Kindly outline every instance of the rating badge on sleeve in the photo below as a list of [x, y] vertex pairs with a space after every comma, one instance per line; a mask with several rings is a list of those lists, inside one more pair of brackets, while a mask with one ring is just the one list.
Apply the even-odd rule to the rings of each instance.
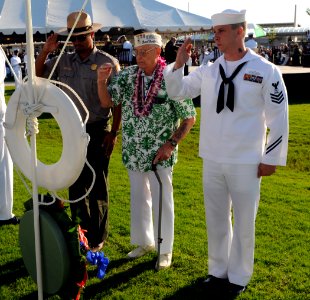
[[275, 83], [272, 83], [272, 85], [274, 89], [274, 93], [270, 93], [271, 99], [271, 101], [277, 104], [283, 103], [281, 102], [284, 100], [284, 96], [282, 91], [279, 91], [278, 87], [279, 83], [279, 81]]

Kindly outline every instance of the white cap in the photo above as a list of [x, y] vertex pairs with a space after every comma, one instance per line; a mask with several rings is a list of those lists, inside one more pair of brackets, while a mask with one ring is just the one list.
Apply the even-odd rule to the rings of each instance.
[[246, 10], [236, 11], [237, 10], [227, 9], [220, 13], [215, 14], [211, 16], [212, 24], [214, 26], [223, 25], [227, 25], [240, 23], [245, 22], [245, 16]]
[[141, 33], [134, 36], [134, 43], [135, 47], [137, 47], [145, 45], [158, 45], [160, 48], [162, 45], [162, 39], [160, 35], [154, 32], [143, 32], [145, 33]]

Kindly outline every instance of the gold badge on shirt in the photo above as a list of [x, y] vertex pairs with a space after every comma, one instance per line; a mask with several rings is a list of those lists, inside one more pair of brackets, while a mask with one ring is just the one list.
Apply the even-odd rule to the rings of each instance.
[[97, 70], [97, 66], [98, 68], [97, 64], [92, 64], [90, 68], [92, 68], [90, 69], [94, 71]]

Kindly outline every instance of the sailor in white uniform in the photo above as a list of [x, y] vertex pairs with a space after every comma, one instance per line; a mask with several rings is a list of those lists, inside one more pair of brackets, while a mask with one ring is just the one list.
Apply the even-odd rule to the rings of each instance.
[[18, 50], [14, 50], [13, 55], [10, 60], [10, 62], [16, 76], [15, 81], [15, 88], [17, 88], [21, 82], [22, 80], [21, 60], [18, 55], [19, 51]]
[[251, 49], [252, 50], [257, 53], [258, 51], [258, 43], [254, 40], [253, 33], [249, 33], [248, 35], [248, 39], [245, 43], [245, 45], [246, 47]]
[[[245, 47], [244, 42], [246, 28], [245, 11], [227, 10], [212, 16], [215, 40], [219, 49], [223, 54], [212, 64], [203, 65], [184, 77], [182, 70], [192, 47], [190, 39], [186, 40], [178, 52], [176, 62], [167, 66], [164, 72], [169, 97], [176, 100], [201, 96], [201, 116], [199, 154], [203, 159], [203, 181], [208, 237], [208, 270], [209, 276], [206, 282], [206, 287], [223, 291], [236, 295], [244, 291], [253, 273], [255, 232], [255, 222], [260, 196], [261, 177], [273, 174], [277, 165], [286, 165], [288, 142], [288, 104], [286, 87], [278, 68], [251, 50]], [[232, 227], [232, 211], [235, 224]], [[269, 132], [266, 138], [267, 128]]]
[[5, 88], [4, 81], [6, 74], [5, 61], [5, 57], [2, 51], [0, 51], [0, 226], [12, 224], [15, 225], [19, 224], [19, 219], [12, 213], [13, 205], [13, 163], [8, 149], [4, 138], [5, 132], [4, 125], [6, 108], [6, 104], [4, 94]]

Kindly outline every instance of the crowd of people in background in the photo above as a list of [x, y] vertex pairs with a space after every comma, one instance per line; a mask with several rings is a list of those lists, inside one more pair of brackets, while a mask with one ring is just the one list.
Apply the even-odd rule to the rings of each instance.
[[[296, 44], [290, 46], [290, 47], [286, 44], [282, 44], [278, 46], [267, 46], [269, 47], [261, 46], [257, 46], [256, 52], [262, 56], [269, 61], [277, 65], [281, 65], [302, 66], [302, 54], [305, 50], [305, 46], [300, 45], [296, 43]], [[209, 45], [195, 46], [191, 51], [191, 66], [198, 66], [204, 64], [208, 62], [214, 62], [221, 54], [215, 44], [213, 47]]]
[[[269, 61], [270, 61], [277, 65], [281, 65], [302, 66], [302, 54], [310, 52], [309, 46], [305, 44], [292, 43], [288, 44], [281, 44], [277, 46], [264, 46], [257, 43], [254, 38], [249, 36], [246, 43], [254, 43], [257, 45], [255, 51]], [[124, 35], [119, 36], [114, 42], [107, 33], [105, 34], [101, 40], [96, 41], [98, 45], [97, 47], [115, 57], [121, 61], [121, 65], [132, 65], [136, 63], [135, 53], [130, 39]], [[185, 66], [199, 66], [209, 62], [214, 62], [221, 54], [214, 43], [210, 42], [200, 41], [191, 49], [191, 57]], [[7, 57], [17, 75], [23, 78], [27, 75], [27, 55], [25, 50], [16, 48], [7, 48], [6, 51]], [[174, 62], [175, 60], [178, 49], [184, 41], [173, 35], [162, 48], [161, 56], [169, 63]], [[6, 62], [6, 80], [14, 80], [14, 77], [8, 64]], [[49, 55], [49, 59], [59, 54], [60, 48]], [[128, 57], [125, 58], [123, 50], [125, 50], [128, 49]], [[37, 47], [35, 53], [35, 59], [39, 52], [40, 47]], [[74, 51], [70, 47], [65, 51]], [[13, 65], [11, 61], [13, 58]]]

